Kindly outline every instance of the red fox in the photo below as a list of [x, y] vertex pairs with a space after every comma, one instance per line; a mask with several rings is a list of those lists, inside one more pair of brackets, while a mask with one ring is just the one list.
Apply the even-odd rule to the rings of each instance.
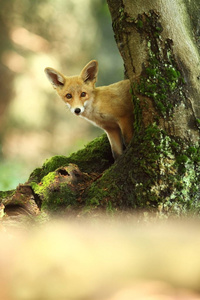
[[86, 119], [104, 130], [107, 134], [110, 143], [113, 156], [115, 160], [123, 153], [123, 141], [126, 147], [131, 140], [133, 133], [133, 107], [131, 95], [129, 91], [130, 89], [130, 80], [124, 80], [107, 86], [95, 87], [95, 83], [97, 79], [98, 67], [98, 63], [96, 60], [92, 60], [86, 65], [78, 76], [73, 76], [67, 77], [52, 68], [46, 68], [45, 72], [51, 84], [73, 113]]

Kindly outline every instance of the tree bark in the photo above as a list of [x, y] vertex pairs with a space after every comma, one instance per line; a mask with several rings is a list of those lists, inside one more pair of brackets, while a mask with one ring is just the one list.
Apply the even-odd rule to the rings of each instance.
[[[199, 140], [199, 132], [196, 127], [196, 120], [200, 115], [200, 90], [199, 77], [200, 73], [199, 68], [199, 54], [187, 8], [187, 1], [181, 0], [173, 1], [162, 1], [158, 0], [150, 1], [131, 1], [127, 0], [123, 1], [115, 1], [109, 0], [108, 2], [113, 22], [113, 27], [117, 44], [125, 64], [126, 73], [133, 85], [135, 78], [139, 78], [139, 82], [145, 73], [147, 68], [152, 68], [152, 63], [154, 66], [154, 72], [156, 72], [155, 67], [161, 69], [162, 74], [166, 68], [165, 76], [167, 80], [171, 80], [174, 85], [179, 78], [175, 72], [178, 70], [185, 82], [184, 88], [184, 98], [179, 101], [180, 95], [175, 95], [176, 99], [172, 100], [173, 110], [169, 118], [169, 111], [167, 117], [161, 118], [159, 111], [159, 125], [170, 134], [180, 137], [195, 143]], [[154, 107], [160, 105], [160, 110], [163, 104], [167, 110], [166, 103], [156, 101], [155, 96], [152, 102]], [[152, 112], [146, 109], [145, 112], [152, 122]], [[152, 60], [156, 60], [157, 66], [155, 64]], [[155, 93], [160, 91], [155, 88]], [[156, 76], [156, 73], [150, 75]], [[166, 100], [171, 102], [171, 99]]]
[[116, 41], [125, 65], [125, 74], [130, 80], [132, 85], [135, 119], [135, 134], [129, 149], [113, 168], [114, 172], [120, 174], [115, 182], [118, 187], [123, 183], [123, 192], [119, 194], [123, 204], [127, 203], [132, 207], [153, 207], [166, 214], [170, 209], [179, 213], [192, 208], [198, 211], [199, 205], [199, 120], [200, 115], [199, 50], [197, 29], [199, 22], [197, 14], [191, 19], [190, 13], [200, 6], [196, 1], [192, 4], [185, 0], [169, 1], [162, 1], [158, 0], [148, 1], [129, 0], [119, 1], [107, 0], [111, 14]]

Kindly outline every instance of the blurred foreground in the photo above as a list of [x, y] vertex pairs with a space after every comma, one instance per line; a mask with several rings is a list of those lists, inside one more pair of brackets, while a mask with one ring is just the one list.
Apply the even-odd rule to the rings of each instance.
[[172, 222], [164, 223], [160, 222], [141, 224], [135, 221], [103, 219], [98, 221], [86, 219], [73, 222], [55, 221], [45, 225], [35, 226], [34, 228], [14, 230], [6, 224], [2, 225], [0, 236], [0, 299], [5, 300], [62, 300], [78, 299], [117, 300], [157, 300], [172, 300], [178, 299], [185, 300], [200, 299], [200, 247], [199, 222]]

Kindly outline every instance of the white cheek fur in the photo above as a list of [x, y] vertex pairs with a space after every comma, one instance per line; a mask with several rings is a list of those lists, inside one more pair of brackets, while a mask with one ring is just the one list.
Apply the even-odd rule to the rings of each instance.
[[70, 109], [71, 109], [71, 105], [70, 104], [66, 102], [65, 105]]
[[86, 107], [89, 101], [90, 100], [87, 100], [85, 101], [83, 106]]

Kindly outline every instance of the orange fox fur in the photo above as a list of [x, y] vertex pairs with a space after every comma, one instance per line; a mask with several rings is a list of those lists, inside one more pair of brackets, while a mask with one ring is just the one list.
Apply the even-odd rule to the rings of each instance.
[[49, 80], [58, 94], [64, 101], [73, 113], [86, 119], [104, 130], [107, 134], [111, 147], [114, 160], [123, 153], [123, 143], [127, 146], [132, 138], [133, 132], [133, 105], [131, 99], [130, 88], [130, 84], [129, 80], [124, 80], [107, 86], [95, 87], [95, 83], [97, 79], [98, 67], [98, 61], [92, 60], [86, 65], [78, 76], [65, 76], [59, 72], [51, 68], [46, 68], [45, 72]]

